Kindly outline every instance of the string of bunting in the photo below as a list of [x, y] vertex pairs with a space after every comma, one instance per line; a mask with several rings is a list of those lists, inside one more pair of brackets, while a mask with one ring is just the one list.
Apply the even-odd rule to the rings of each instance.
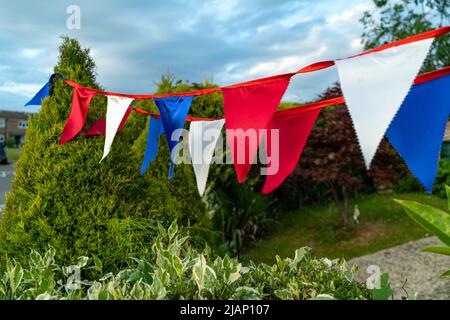
[[[165, 134], [171, 153], [171, 162], [168, 177], [172, 178], [180, 133], [186, 121], [191, 123], [189, 133], [189, 149], [200, 195], [204, 192], [215, 147], [223, 127], [226, 127], [227, 139], [239, 183], [245, 181], [262, 140], [270, 141], [276, 128], [278, 144], [267, 143], [266, 151], [269, 162], [262, 193], [267, 194], [279, 187], [297, 164], [312, 128], [321, 110], [328, 106], [346, 104], [350, 114], [366, 166], [369, 168], [380, 142], [385, 135], [423, 186], [427, 192], [431, 192], [436, 175], [441, 145], [450, 109], [450, 67], [417, 76], [435, 38], [450, 32], [450, 25], [410, 37], [346, 58], [314, 63], [295, 72], [282, 74], [227, 86], [187, 92], [163, 94], [123, 94], [92, 89], [63, 78], [66, 84], [73, 87], [72, 108], [59, 142], [61, 144], [68, 142], [80, 133], [84, 127], [91, 100], [97, 94], [106, 95], [107, 103], [106, 117], [96, 122], [84, 136], [105, 135], [104, 151], [101, 161], [108, 155], [117, 132], [121, 131], [131, 111], [150, 116], [146, 149], [141, 169], [143, 175], [157, 154], [159, 136]], [[283, 110], [276, 111], [292, 77], [298, 74], [318, 71], [336, 65], [344, 96]], [[191, 103], [196, 96], [215, 93], [222, 92], [224, 105], [224, 119], [188, 117]], [[133, 100], [154, 100], [160, 114], [153, 114], [132, 106]], [[50, 88], [56, 75], [52, 75], [48, 82], [26, 105], [40, 104], [42, 100], [50, 94]], [[244, 158], [238, 151], [238, 143], [244, 139], [249, 130], [256, 133], [256, 143], [246, 143]], [[205, 145], [203, 134], [207, 131], [213, 133]], [[276, 152], [279, 157], [270, 157]]]

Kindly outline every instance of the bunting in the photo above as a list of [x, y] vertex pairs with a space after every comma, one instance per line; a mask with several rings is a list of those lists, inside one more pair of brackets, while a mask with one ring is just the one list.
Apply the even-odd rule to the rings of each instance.
[[[206, 186], [211, 160], [222, 128], [225, 124], [227, 138], [239, 182], [244, 182], [264, 137], [267, 143], [266, 155], [268, 159], [267, 176], [262, 192], [266, 194], [276, 189], [294, 169], [300, 157], [311, 130], [321, 109], [327, 106], [346, 103], [352, 118], [366, 166], [369, 167], [382, 137], [386, 134], [392, 144], [427, 191], [431, 192], [437, 169], [442, 139], [450, 110], [450, 67], [416, 77], [435, 37], [450, 33], [450, 27], [444, 27], [393, 42], [348, 58], [313, 63], [295, 72], [245, 82], [224, 87], [210, 88], [195, 91], [152, 95], [148, 94], [134, 95], [108, 92], [86, 87], [64, 78], [64, 83], [73, 87], [71, 111], [58, 143], [62, 144], [72, 139], [83, 129], [91, 100], [97, 94], [106, 95], [108, 102], [106, 118], [97, 121], [84, 135], [106, 135], [102, 160], [108, 155], [115, 136], [123, 127], [130, 113], [134, 112], [150, 116], [146, 149], [141, 169], [142, 175], [157, 154], [159, 136], [164, 133], [171, 153], [169, 179], [173, 176], [174, 164], [181, 132], [185, 122], [190, 120], [189, 147], [199, 193], [203, 194]], [[293, 75], [321, 70], [336, 65], [344, 96], [281, 111], [275, 112]], [[210, 119], [187, 117], [194, 96], [209, 94], [220, 91], [223, 95], [225, 119]], [[130, 106], [134, 99], [153, 99], [159, 111], [159, 116]], [[38, 105], [49, 95], [55, 74], [26, 105]]]
[[32, 99], [25, 104], [25, 106], [37, 105], [41, 105], [42, 104], [42, 100], [50, 95], [50, 83], [51, 81], [49, 80], [35, 95]]
[[413, 174], [422, 184], [427, 192], [431, 194], [438, 167], [439, 157], [443, 138], [450, 110], [450, 74], [418, 85], [413, 87], [387, 131], [387, 137], [393, 146], [404, 160]]
[[[106, 118], [102, 118], [94, 123], [87, 132], [84, 133], [84, 136], [90, 136], [105, 135], [106, 131]], [[127, 120], [133, 109], [132, 108], [128, 108], [121, 122], [117, 131], [118, 132], [120, 132], [125, 124]]]
[[176, 97], [172, 97], [153, 99], [160, 113], [162, 125], [165, 133], [171, 155], [171, 163], [168, 176], [169, 180], [173, 177], [174, 164], [176, 157], [178, 143], [181, 135], [181, 130], [183, 127], [194, 96], [180, 96]]
[[433, 41], [431, 38], [394, 47], [364, 55], [335, 61], [337, 68], [343, 93], [360, 144], [366, 167], [369, 168], [376, 151], [390, 123], [399, 109], [424, 61]]
[[124, 97], [112, 96], [108, 96], [107, 99], [106, 125], [105, 134], [105, 139], [104, 150], [102, 158], [100, 162], [109, 154], [114, 138], [123, 119], [133, 99]]
[[[266, 140], [267, 156], [269, 160], [265, 183], [262, 189], [262, 194], [268, 194], [280, 186], [283, 182], [294, 169], [298, 162], [312, 128], [320, 112], [320, 108], [291, 116], [285, 117], [281, 114], [272, 118], [267, 127], [267, 136]], [[273, 139], [273, 134], [277, 134], [277, 139]]]
[[72, 139], [82, 130], [86, 120], [88, 110], [92, 99], [96, 95], [92, 91], [86, 88], [82, 87], [74, 87], [72, 101], [72, 106], [70, 114], [62, 133], [58, 144], [64, 144]]
[[152, 116], [149, 121], [148, 133], [147, 137], [146, 148], [142, 165], [140, 170], [140, 174], [143, 175], [146, 171], [150, 163], [156, 158], [158, 151], [159, 139], [160, 135], [164, 134], [164, 130], [160, 119]]
[[212, 160], [214, 151], [218, 140], [219, 140], [223, 126], [224, 126], [225, 120], [221, 119], [222, 120], [210, 121], [199, 121], [191, 122], [189, 133], [189, 149], [198, 189], [200, 196], [204, 194], [209, 172], [209, 168]]
[[223, 94], [225, 121], [227, 132], [227, 139], [234, 162], [235, 168], [239, 182], [244, 182], [255, 157], [261, 140], [260, 131], [265, 129], [278, 106], [289, 84], [291, 74], [274, 77], [272, 82], [254, 83], [256, 84], [236, 88], [232, 87], [222, 89]]
[[35, 95], [32, 99], [25, 104], [25, 106], [37, 105], [41, 105], [42, 104], [42, 100], [47, 97], [50, 96], [50, 92], [54, 82], [55, 77], [59, 77], [64, 80], [65, 78], [61, 74], [57, 73], [53, 74], [52, 74], [47, 82]]

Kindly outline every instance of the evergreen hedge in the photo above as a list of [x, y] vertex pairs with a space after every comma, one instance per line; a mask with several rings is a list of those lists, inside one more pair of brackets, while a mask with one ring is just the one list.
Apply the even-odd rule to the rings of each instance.
[[[189, 168], [177, 167], [173, 181], [166, 180], [169, 155], [162, 150], [158, 159], [147, 173], [147, 179], [141, 179], [139, 172], [143, 150], [132, 145], [141, 145], [146, 126], [147, 119], [141, 115], [132, 114], [120, 134], [116, 136], [110, 155], [99, 165], [103, 149], [104, 137], [85, 138], [81, 135], [68, 143], [59, 146], [58, 142], [71, 108], [72, 89], [60, 80], [56, 80], [50, 97], [44, 99], [40, 112], [30, 117], [26, 143], [23, 148], [21, 157], [16, 165], [16, 175], [12, 183], [12, 190], [7, 196], [5, 209], [0, 224], [0, 257], [13, 256], [18, 262], [25, 262], [31, 249], [44, 250], [50, 245], [58, 251], [57, 262], [68, 265], [75, 262], [79, 256], [94, 255], [100, 258], [110, 271], [124, 267], [129, 256], [145, 256], [156, 232], [154, 227], [157, 220], [167, 226], [175, 219], [192, 229], [207, 229], [211, 225], [202, 202], [193, 200], [197, 195], [194, 180], [186, 172]], [[100, 88], [95, 76], [95, 64], [87, 49], [82, 49], [76, 40], [64, 37], [60, 49], [59, 61], [54, 71], [62, 74], [67, 78], [89, 87]], [[96, 96], [91, 103], [86, 128], [106, 114], [106, 97]]]

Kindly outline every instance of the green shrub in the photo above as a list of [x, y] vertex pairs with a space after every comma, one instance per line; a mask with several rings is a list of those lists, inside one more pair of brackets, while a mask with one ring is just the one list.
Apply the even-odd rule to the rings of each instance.
[[103, 273], [105, 269], [101, 261], [97, 258], [79, 257], [74, 266], [62, 267], [54, 262], [55, 250], [51, 247], [43, 256], [33, 250], [28, 261], [29, 267], [24, 269], [17, 261], [8, 260], [5, 267], [6, 271], [0, 282], [0, 299], [84, 299], [95, 300], [112, 299], [117, 300], [140, 299], [277, 299], [291, 300], [330, 298], [343, 299], [371, 299], [371, 292], [353, 280], [354, 269], [348, 270], [345, 262], [337, 260], [321, 259], [316, 260], [311, 257], [307, 248], [296, 250], [294, 258], [281, 259], [277, 256], [277, 263], [271, 266], [264, 264], [253, 264], [243, 265], [235, 259], [227, 257], [222, 258], [212, 256], [208, 249], [200, 252], [190, 246], [186, 237], [180, 238], [177, 232], [177, 224], [172, 224], [166, 232], [165, 227], [159, 226], [159, 235], [151, 249], [152, 254], [149, 259], [134, 259], [130, 267], [117, 273], [107, 273], [95, 278], [85, 278], [86, 271], [93, 270], [99, 274]]
[[417, 179], [412, 174], [408, 173], [399, 178], [396, 182], [394, 186], [394, 191], [400, 193], [422, 192], [424, 191], [423, 187]]
[[433, 194], [437, 195], [442, 198], [444, 198], [447, 196], [445, 187], [446, 185], [450, 185], [450, 160], [441, 158], [439, 161], [439, 165], [433, 189]]
[[[243, 247], [261, 236], [270, 224], [274, 222], [275, 214], [273, 207], [273, 198], [269, 196], [265, 196], [254, 190], [259, 183], [257, 178], [250, 178], [246, 184], [246, 188], [239, 188], [238, 183], [234, 177], [234, 171], [225, 176], [233, 177], [227, 186], [224, 180], [215, 183], [221, 183], [221, 187], [212, 189], [211, 185], [205, 192], [203, 199], [216, 228], [220, 232], [221, 238], [218, 247], [217, 245], [218, 252], [231, 254], [239, 257]], [[235, 170], [231, 166], [230, 170]]]
[[[152, 179], [142, 179], [139, 174], [143, 150], [137, 154], [134, 144], [146, 126], [146, 116], [132, 114], [121, 133], [116, 136], [110, 155], [99, 165], [103, 149], [104, 137], [87, 138], [80, 135], [72, 141], [60, 146], [58, 141], [70, 111], [72, 94], [72, 89], [57, 79], [52, 91], [52, 95], [44, 100], [40, 112], [30, 119], [26, 142], [16, 168], [16, 174], [12, 184], [12, 190], [7, 196], [5, 209], [0, 224], [0, 257], [4, 259], [7, 254], [24, 263], [27, 259], [30, 249], [44, 250], [49, 244], [57, 250], [56, 262], [64, 264], [74, 264], [80, 256], [91, 254], [98, 256], [111, 272], [126, 267], [127, 258], [132, 255], [144, 257], [155, 234], [156, 220], [167, 226], [176, 218], [182, 224], [190, 227], [191, 232], [210, 228], [210, 223], [201, 200], [195, 202], [197, 192], [191, 178], [184, 178], [188, 166], [181, 166], [176, 171], [172, 182], [167, 181], [168, 154], [162, 154], [151, 170]], [[100, 88], [95, 79], [95, 65], [87, 49], [82, 49], [76, 40], [64, 38], [60, 48], [59, 62], [54, 71], [64, 74], [67, 78], [89, 87]], [[96, 96], [92, 102], [85, 128], [106, 114], [106, 97]]]
[[[205, 196], [201, 197], [196, 193], [195, 177], [191, 165], [183, 165], [177, 166], [176, 171], [181, 174], [173, 180], [169, 187], [171, 192], [175, 193], [186, 190], [180, 189], [181, 184], [187, 186], [195, 193], [190, 194], [190, 201], [192, 206], [202, 206], [203, 210], [206, 210], [213, 223], [213, 227], [209, 234], [203, 233], [209, 239], [214, 238], [214, 249], [222, 253], [226, 252], [233, 255], [238, 255], [244, 245], [261, 235], [266, 226], [273, 217], [273, 206], [274, 200], [272, 196], [262, 196], [259, 191], [261, 187], [260, 177], [252, 170], [245, 184], [238, 184], [233, 165], [219, 165], [211, 164]], [[198, 96], [193, 100], [189, 114], [196, 117], [216, 118], [223, 117], [223, 99], [220, 92], [208, 95]], [[156, 93], [160, 94], [191, 91], [195, 90], [212, 88], [218, 86], [207, 81], [203, 83], [189, 83], [181, 81], [175, 81], [173, 77], [165, 74], [157, 84]], [[150, 184], [155, 179], [165, 179], [168, 168], [167, 156], [168, 152], [165, 137], [161, 137], [159, 157], [155, 161], [164, 161], [164, 166], [160, 163], [151, 165], [143, 178]], [[135, 152], [139, 159], [143, 157], [148, 130], [144, 130], [135, 144]], [[152, 101], [139, 101], [135, 106], [148, 111], [157, 112], [157, 108]], [[171, 219], [171, 216], [162, 215], [161, 219]], [[222, 139], [218, 143], [225, 143]], [[155, 172], [163, 168], [159, 173]]]
[[12, 148], [16, 147], [16, 144], [14, 139], [12, 138], [10, 138], [6, 140], [6, 145], [8, 148]]

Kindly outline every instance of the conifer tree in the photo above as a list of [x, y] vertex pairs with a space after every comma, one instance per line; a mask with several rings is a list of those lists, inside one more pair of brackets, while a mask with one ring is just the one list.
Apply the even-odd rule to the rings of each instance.
[[[69, 265], [80, 256], [99, 256], [110, 272], [122, 268], [130, 256], [142, 256], [149, 252], [157, 221], [167, 225], [175, 219], [186, 225], [203, 227], [209, 225], [203, 205], [193, 205], [192, 194], [197, 193], [194, 187], [191, 193], [182, 194], [186, 187], [175, 193], [164, 176], [158, 179], [140, 179], [139, 169], [142, 159], [137, 156], [136, 140], [146, 128], [147, 117], [132, 113], [122, 131], [116, 135], [111, 152], [105, 160], [99, 163], [103, 150], [104, 136], [88, 138], [81, 135], [61, 146], [58, 142], [71, 108], [72, 89], [58, 78], [54, 84], [51, 95], [43, 101], [40, 112], [30, 117], [26, 141], [20, 158], [16, 165], [16, 174], [12, 184], [12, 190], [7, 196], [5, 209], [0, 224], [0, 257], [10, 256], [24, 263], [32, 248], [42, 250], [51, 245], [57, 249], [59, 262]], [[77, 40], [63, 37], [59, 50], [59, 60], [53, 71], [63, 74], [66, 78], [92, 88], [101, 88], [96, 79], [95, 64], [89, 53], [89, 49], [83, 49]], [[95, 121], [106, 115], [106, 97], [98, 95], [92, 100], [85, 129]], [[183, 180], [183, 171], [176, 171], [174, 180]], [[156, 172], [165, 170], [152, 167]]]

